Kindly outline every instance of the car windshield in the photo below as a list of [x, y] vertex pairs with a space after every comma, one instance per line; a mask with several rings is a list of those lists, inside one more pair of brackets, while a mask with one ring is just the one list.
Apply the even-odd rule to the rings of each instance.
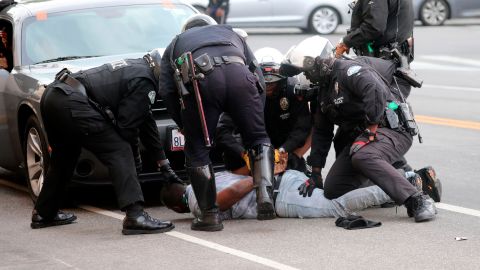
[[38, 13], [34, 16], [25, 20], [22, 33], [22, 65], [27, 65], [58, 60], [63, 60], [86, 57], [147, 52], [154, 48], [165, 48], [176, 34], [180, 32], [183, 22], [190, 16], [194, 14], [194, 10], [185, 5], [175, 5], [170, 3], [166, 5], [141, 5], [108, 7], [78, 10], [48, 14]]

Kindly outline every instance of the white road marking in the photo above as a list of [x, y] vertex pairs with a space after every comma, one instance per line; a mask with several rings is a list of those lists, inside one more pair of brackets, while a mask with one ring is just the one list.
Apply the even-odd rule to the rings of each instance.
[[235, 256], [269, 267], [274, 269], [285, 270], [292, 270], [299, 269], [280, 263], [261, 257], [239, 250], [231, 248], [195, 237], [182, 233], [173, 231], [165, 233], [174, 237], [212, 249]]
[[450, 62], [456, 64], [470, 65], [471, 66], [480, 67], [480, 61], [466, 58], [457, 57], [445, 55], [424, 55], [426, 56], [421, 56], [420, 59], [424, 59], [437, 61]]
[[[165, 234], [185, 241], [206, 247], [212, 249], [235, 256], [275, 269], [284, 270], [294, 270], [298, 268], [296, 268], [268, 259], [249, 253], [239, 250], [231, 248], [209, 241], [205, 240], [186, 234], [174, 231], [166, 232]], [[91, 206], [82, 205], [78, 207], [91, 212], [92, 212], [110, 217], [121, 220], [123, 220], [124, 216], [123, 214], [119, 214], [111, 211], [106, 210]]]
[[423, 84], [422, 88], [442, 89], [445, 90], [456, 90], [472, 92], [480, 92], [480, 88], [467, 87], [455, 86], [434, 85], [430, 84]]
[[415, 60], [411, 65], [412, 69], [417, 70], [429, 70], [450, 71], [460, 71], [475, 72], [479, 72], [480, 68], [463, 66], [453, 65], [437, 64], [420, 61]]
[[453, 205], [442, 203], [435, 203], [436, 207], [441, 209], [464, 214], [473, 216], [480, 217], [480, 211], [468, 208], [461, 207]]

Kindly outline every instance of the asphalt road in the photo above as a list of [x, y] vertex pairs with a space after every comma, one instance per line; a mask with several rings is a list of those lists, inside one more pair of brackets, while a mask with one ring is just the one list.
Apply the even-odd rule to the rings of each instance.
[[[334, 219], [279, 219], [261, 222], [254, 220], [227, 221], [222, 232], [212, 233], [194, 232], [189, 229], [191, 215], [177, 214], [159, 206], [158, 200], [151, 199], [148, 211], [154, 216], [175, 221], [176, 229], [169, 233], [159, 235], [121, 236], [121, 213], [116, 209], [111, 189], [86, 189], [77, 192], [75, 199], [79, 205], [73, 209], [80, 219], [73, 225], [37, 230], [30, 230], [29, 223], [32, 204], [23, 187], [12, 183], [11, 177], [3, 174], [0, 181], [0, 269], [262, 269], [392, 269], [480, 269], [480, 229], [480, 110], [480, 38], [480, 22], [472, 21], [467, 26], [461, 22], [442, 27], [415, 27], [416, 57], [414, 66], [419, 76], [424, 79], [424, 88], [413, 90], [410, 99], [416, 114], [424, 140], [423, 145], [416, 142], [407, 156], [410, 164], [417, 168], [433, 164], [442, 181], [444, 190], [437, 219], [432, 222], [417, 224], [407, 217], [405, 208], [369, 209], [359, 214], [384, 223], [381, 227], [367, 230], [349, 231], [334, 226]], [[250, 30], [248, 41], [254, 50], [267, 46], [276, 48], [283, 52], [308, 36], [293, 29], [281, 30]], [[334, 43], [339, 40], [346, 28], [340, 28], [335, 35], [326, 36]], [[149, 198], [156, 198], [158, 193], [154, 187], [147, 187]], [[465, 241], [456, 241], [454, 237], [467, 237]], [[327, 168], [333, 162], [330, 157]]]

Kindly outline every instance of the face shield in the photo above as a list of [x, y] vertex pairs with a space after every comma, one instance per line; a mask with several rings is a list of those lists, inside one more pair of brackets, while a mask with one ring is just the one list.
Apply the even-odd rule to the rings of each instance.
[[302, 72], [307, 72], [315, 70], [315, 58], [319, 57], [323, 59], [329, 58], [333, 57], [333, 46], [328, 39], [321, 37], [317, 35], [306, 39], [302, 41], [297, 45], [291, 48], [287, 53], [285, 59], [282, 63], [281, 68], [282, 73], [288, 76], [293, 76], [298, 74]]

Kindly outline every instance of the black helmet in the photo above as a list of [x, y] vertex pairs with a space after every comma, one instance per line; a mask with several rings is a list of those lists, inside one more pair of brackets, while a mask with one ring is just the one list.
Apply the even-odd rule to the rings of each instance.
[[203, 14], [197, 14], [188, 18], [185, 22], [182, 28], [182, 32], [184, 32], [189, 29], [196, 27], [204, 26], [209, 25], [217, 25], [217, 22], [211, 17], [207, 15]]
[[161, 68], [161, 63], [162, 55], [161, 50], [157, 48], [152, 50], [143, 57], [147, 63], [148, 63], [154, 74], [156, 80], [158, 81], [160, 76]]

